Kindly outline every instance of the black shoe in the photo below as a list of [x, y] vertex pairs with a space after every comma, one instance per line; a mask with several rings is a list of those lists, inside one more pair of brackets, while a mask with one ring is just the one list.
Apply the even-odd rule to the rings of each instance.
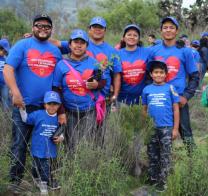
[[152, 178], [148, 178], [145, 183], [146, 184], [151, 185], [149, 186], [153, 186], [157, 184], [159, 182], [157, 180]]
[[156, 192], [164, 192], [167, 188], [167, 187], [166, 183], [162, 182], [158, 182], [160, 183], [157, 183], [155, 187], [156, 187]]
[[61, 188], [61, 187], [56, 180], [52, 180], [48, 185], [48, 188], [51, 190], [57, 190]]

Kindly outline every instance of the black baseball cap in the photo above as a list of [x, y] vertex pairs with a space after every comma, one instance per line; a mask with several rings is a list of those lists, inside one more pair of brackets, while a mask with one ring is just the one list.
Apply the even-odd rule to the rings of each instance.
[[43, 20], [47, 20], [52, 26], [52, 19], [46, 14], [40, 14], [36, 15], [33, 19], [33, 25], [36, 21]]

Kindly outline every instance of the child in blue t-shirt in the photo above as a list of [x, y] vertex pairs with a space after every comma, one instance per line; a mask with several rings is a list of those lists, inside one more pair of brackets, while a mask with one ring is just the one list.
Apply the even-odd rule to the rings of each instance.
[[27, 115], [26, 110], [20, 109], [20, 113], [23, 121], [30, 125], [33, 125], [32, 137], [31, 146], [31, 154], [33, 158], [33, 176], [36, 180], [40, 177], [41, 182], [47, 182], [51, 189], [56, 189], [61, 187], [56, 183], [54, 182], [51, 176], [51, 166], [52, 162], [57, 156], [57, 151], [56, 144], [60, 143], [64, 139], [62, 134], [53, 138], [54, 133], [57, 131], [58, 125], [58, 121], [57, 112], [60, 106], [61, 102], [59, 94], [53, 91], [47, 91], [44, 96], [44, 106], [45, 110], [38, 110], [31, 113]]
[[5, 58], [8, 54], [10, 49], [10, 47], [9, 43], [7, 39], [1, 39], [0, 42], [0, 95], [3, 111], [8, 111], [11, 105], [11, 101], [9, 95], [9, 91], [8, 87], [5, 83], [3, 75], [3, 71], [5, 63]]
[[147, 147], [147, 151], [149, 160], [149, 166], [148, 170], [149, 178], [148, 180], [152, 185], [155, 184], [158, 191], [163, 191], [166, 187], [166, 181], [168, 173], [170, 168], [172, 139], [176, 138], [178, 134], [179, 122], [179, 96], [175, 89], [173, 85], [165, 83], [165, 80], [168, 72], [166, 64], [161, 61], [156, 60], [148, 62], [148, 66], [150, 66], [150, 74], [154, 82], [143, 89], [142, 98], [142, 102], [145, 112], [153, 119], [154, 123], [154, 127], [155, 131]]

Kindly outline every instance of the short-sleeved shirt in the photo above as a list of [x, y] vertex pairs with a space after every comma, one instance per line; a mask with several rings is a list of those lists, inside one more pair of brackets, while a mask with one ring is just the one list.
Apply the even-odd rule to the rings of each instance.
[[[53, 86], [60, 87], [62, 88], [63, 98], [63, 103], [66, 108], [70, 110], [76, 110], [83, 111], [91, 109], [95, 107], [95, 102], [92, 98], [89, 93], [89, 90], [86, 89], [86, 83], [87, 79], [96, 74], [97, 70], [98, 69], [96, 65], [97, 61], [93, 58], [87, 56], [82, 60], [80, 61], [76, 61], [71, 59], [65, 59], [77, 72], [82, 79], [82, 80], [84, 84], [83, 85], [80, 81], [71, 70], [64, 62], [62, 59], [57, 65], [54, 72]], [[95, 91], [90, 91], [95, 94], [99, 91], [93, 90]]]
[[148, 109], [148, 113], [153, 119], [156, 128], [157, 127], [164, 127], [169, 126], [167, 127], [172, 127], [174, 123], [173, 106], [174, 103], [178, 103], [179, 101], [179, 96], [174, 87], [175, 86], [166, 83], [162, 85], [157, 85], [153, 83], [145, 87], [142, 94], [142, 103], [143, 105], [147, 105]]
[[186, 86], [186, 76], [198, 71], [194, 57], [191, 49], [186, 47], [182, 48], [177, 48], [177, 46], [166, 46], [163, 42], [162, 44], [151, 47], [151, 51], [150, 53], [149, 60], [162, 60], [166, 62], [168, 68], [168, 72], [166, 82], [175, 86], [177, 92], [181, 95], [183, 95], [184, 90]]
[[34, 126], [32, 133], [31, 152], [32, 156], [35, 156], [41, 158], [53, 158], [57, 157], [57, 150], [56, 145], [52, 140], [52, 136], [57, 129], [58, 127], [58, 119], [57, 115], [50, 116], [46, 111], [47, 110], [38, 110], [29, 114], [28, 115], [26, 123]]
[[137, 49], [133, 51], [129, 51], [124, 48], [120, 50], [119, 51], [119, 55], [121, 60], [122, 68], [122, 80], [120, 92], [118, 97], [118, 101], [123, 102], [127, 104], [138, 104], [139, 100], [139, 96], [141, 96], [143, 88], [144, 88], [145, 84], [145, 77], [147, 61], [149, 53], [149, 49], [147, 48], [141, 47], [137, 47]]
[[5, 64], [5, 58], [1, 56], [0, 57], [0, 86], [5, 84], [4, 78], [3, 75], [3, 71]]
[[34, 105], [39, 106], [43, 103], [43, 99], [45, 92], [52, 90], [52, 84], [53, 72], [56, 64], [62, 57], [60, 52], [58, 48], [47, 41], [42, 42], [33, 37], [21, 40], [12, 47], [6, 60], [6, 63], [13, 67], [15, 70], [15, 75], [18, 87], [23, 97], [24, 101], [27, 105]]
[[[93, 43], [90, 39], [87, 49], [87, 54], [91, 57], [95, 58], [99, 63], [110, 64], [109, 69], [106, 70], [104, 75], [105, 75], [106, 84], [104, 88], [101, 91], [101, 92], [104, 96], [108, 96], [110, 92], [110, 89], [112, 74], [123, 72], [122, 71], [121, 65], [118, 53], [113, 47], [108, 44], [109, 43], [104, 42], [100, 44], [97, 44]], [[65, 54], [69, 52], [68, 43], [67, 41], [62, 41], [61, 44], [62, 50]]]

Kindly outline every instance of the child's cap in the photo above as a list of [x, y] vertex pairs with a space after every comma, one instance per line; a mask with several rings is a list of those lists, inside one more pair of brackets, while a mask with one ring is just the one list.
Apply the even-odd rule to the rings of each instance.
[[156, 68], [160, 67], [160, 68], [165, 70], [166, 74], [168, 72], [167, 65], [163, 60], [153, 60], [149, 62], [148, 62], [147, 66], [150, 68], [150, 72], [151, 72]]
[[105, 28], [107, 27], [107, 23], [106, 23], [105, 19], [99, 16], [92, 18], [90, 22], [90, 25], [88, 26], [96, 25], [96, 24], [101, 26]]
[[141, 30], [139, 26], [135, 24], [131, 24], [127, 25], [124, 29], [124, 34], [122, 35], [125, 35], [127, 31], [131, 29], [135, 29], [138, 33], [140, 35]]
[[200, 45], [200, 41], [198, 40], [193, 40], [191, 43], [191, 45], [194, 45], [199, 47]]
[[0, 42], [0, 46], [8, 53], [9, 53], [10, 47], [10, 45], [7, 39], [1, 39]]
[[201, 38], [206, 37], [208, 37], [208, 32], [205, 32], [201, 33]]
[[179, 25], [178, 21], [173, 17], [169, 16], [164, 18], [161, 20], [161, 28], [163, 24], [163, 23], [167, 21], [171, 21], [176, 27], [178, 30]]
[[48, 103], [53, 102], [61, 104], [61, 100], [59, 94], [57, 92], [53, 91], [49, 91], [45, 93], [44, 98], [44, 103]]
[[88, 43], [89, 41], [88, 35], [87, 34], [84, 30], [80, 29], [77, 29], [73, 30], [70, 36], [71, 41], [72, 40], [77, 39], [82, 39], [86, 42]]

